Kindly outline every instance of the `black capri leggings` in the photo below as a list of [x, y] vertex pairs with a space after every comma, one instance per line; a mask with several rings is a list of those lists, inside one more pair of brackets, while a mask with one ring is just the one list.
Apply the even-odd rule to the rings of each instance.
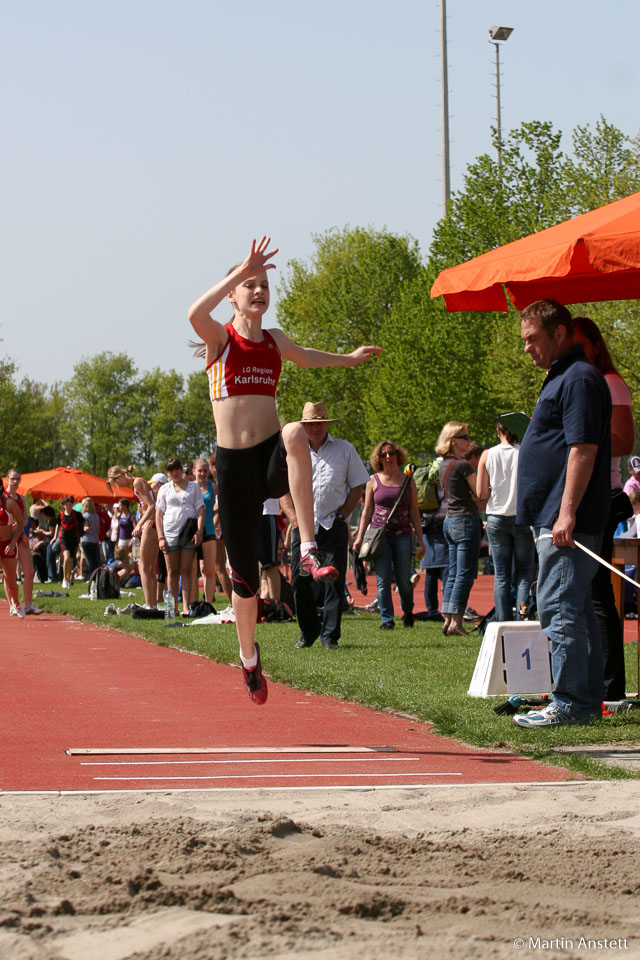
[[249, 448], [234, 449], [217, 447], [216, 459], [220, 524], [230, 566], [233, 591], [241, 597], [250, 598], [257, 594], [259, 586], [258, 563], [258, 546], [262, 525], [262, 514], [264, 499], [281, 497], [289, 491], [286, 452], [280, 431], [259, 444]]

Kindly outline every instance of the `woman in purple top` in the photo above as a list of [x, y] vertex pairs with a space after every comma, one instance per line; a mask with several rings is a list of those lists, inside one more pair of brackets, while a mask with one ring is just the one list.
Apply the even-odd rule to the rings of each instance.
[[[420, 557], [423, 552], [423, 537], [415, 481], [411, 479], [393, 516], [386, 527], [382, 554], [375, 562], [378, 604], [382, 620], [380, 629], [388, 630], [394, 628], [392, 585], [394, 578], [399, 592], [403, 613], [403, 623], [405, 627], [413, 627], [413, 587], [411, 580], [414, 545], [413, 529], [417, 546], [415, 552]], [[407, 458], [407, 450], [389, 441], [382, 441], [375, 448], [370, 458], [371, 466], [375, 472], [366, 485], [365, 503], [357, 536], [353, 545], [354, 552], [358, 552], [366, 529], [370, 522], [373, 528], [383, 526], [401, 490], [405, 476], [400, 468]]]

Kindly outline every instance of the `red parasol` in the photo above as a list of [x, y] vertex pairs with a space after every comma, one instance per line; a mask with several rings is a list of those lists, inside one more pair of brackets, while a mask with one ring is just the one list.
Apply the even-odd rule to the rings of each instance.
[[[23, 474], [17, 491], [24, 496], [29, 494], [34, 498], [38, 497], [50, 500], [60, 500], [66, 496], [72, 496], [77, 501], [87, 496], [99, 503], [113, 503], [124, 497], [133, 498], [135, 492], [130, 488], [119, 488], [114, 494], [108, 489], [106, 481], [101, 478], [78, 469], [66, 467], [60, 467], [49, 470]], [[3, 481], [6, 490], [6, 480]]]
[[613, 300], [640, 299], [640, 192], [498, 248], [457, 266], [444, 270], [438, 275], [431, 291], [431, 298], [444, 295], [447, 311], [508, 311], [508, 302], [504, 287], [517, 310], [539, 299], [554, 299], [564, 304]]

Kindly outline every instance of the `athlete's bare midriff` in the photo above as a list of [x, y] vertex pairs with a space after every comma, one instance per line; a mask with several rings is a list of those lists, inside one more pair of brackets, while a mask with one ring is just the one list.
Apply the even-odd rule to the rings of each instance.
[[216, 426], [217, 442], [222, 447], [232, 449], [243, 449], [257, 445], [280, 430], [280, 423], [274, 398], [268, 396], [242, 395], [212, 401], [213, 414]]

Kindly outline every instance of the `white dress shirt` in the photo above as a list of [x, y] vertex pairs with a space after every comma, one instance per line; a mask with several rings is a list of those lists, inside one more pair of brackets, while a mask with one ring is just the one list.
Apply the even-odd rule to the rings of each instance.
[[312, 464], [312, 482], [313, 486], [315, 531], [321, 526], [325, 529], [331, 529], [337, 512], [345, 503], [349, 494], [353, 488], [367, 483], [369, 475], [357, 452], [352, 444], [345, 440], [333, 437], [329, 433], [318, 452], [310, 448]]

